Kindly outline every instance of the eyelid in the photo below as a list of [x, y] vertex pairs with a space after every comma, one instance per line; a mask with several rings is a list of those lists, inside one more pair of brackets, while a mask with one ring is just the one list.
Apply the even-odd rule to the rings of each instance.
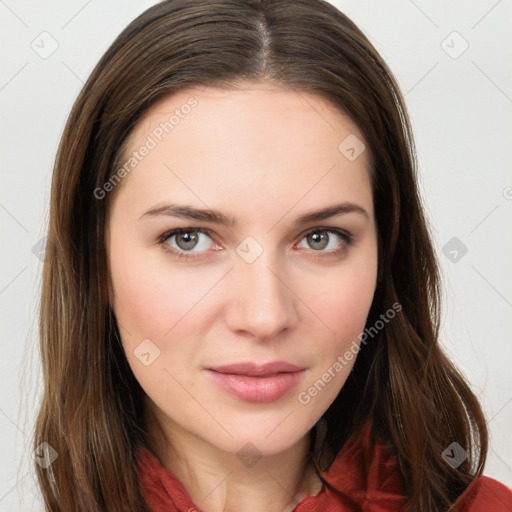
[[328, 226], [319, 226], [310, 229], [299, 235], [301, 239], [308, 235], [312, 233], [324, 231], [326, 232], [338, 234], [340, 236], [344, 237], [348, 240], [353, 241], [354, 235], [348, 231], [344, 229], [336, 227]]
[[321, 232], [333, 233], [342, 239], [342, 244], [339, 248], [327, 251], [316, 251], [311, 248], [308, 252], [308, 258], [313, 260], [331, 257], [334, 256], [343, 256], [348, 250], [350, 246], [354, 245], [355, 237], [351, 232], [341, 228], [329, 226], [319, 226], [310, 229], [301, 234], [298, 243], [299, 243], [307, 236], [312, 233]]
[[[184, 228], [177, 228], [171, 229], [167, 231], [162, 234], [156, 239], [159, 244], [165, 244], [165, 242], [173, 236], [181, 233], [188, 232], [196, 232], [205, 234], [212, 239], [213, 242], [217, 243], [214, 236], [212, 236], [213, 232], [207, 228], [193, 227], [188, 227]], [[173, 252], [177, 252], [174, 249]]]
[[191, 226], [192, 227], [176, 228], [170, 229], [161, 234], [158, 238], [159, 241], [169, 239], [172, 235], [179, 234], [185, 232], [200, 232], [206, 234], [210, 237], [212, 232], [206, 228], [195, 227]]

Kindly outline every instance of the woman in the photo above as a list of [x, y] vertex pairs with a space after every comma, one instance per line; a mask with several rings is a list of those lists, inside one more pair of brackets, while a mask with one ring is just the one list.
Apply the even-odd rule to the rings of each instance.
[[487, 449], [487, 429], [478, 401], [438, 344], [439, 295], [437, 266], [417, 189], [413, 142], [404, 103], [392, 74], [364, 35], [341, 13], [322, 0], [201, 1], [167, 0], [147, 10], [125, 29], [99, 62], [74, 105], [61, 141], [53, 177], [48, 247], [44, 266], [40, 338], [46, 390], [36, 426], [35, 447], [43, 445], [48, 463], [36, 467], [47, 511], [327, 511], [448, 511], [511, 510], [512, 495], [506, 487], [482, 475]]

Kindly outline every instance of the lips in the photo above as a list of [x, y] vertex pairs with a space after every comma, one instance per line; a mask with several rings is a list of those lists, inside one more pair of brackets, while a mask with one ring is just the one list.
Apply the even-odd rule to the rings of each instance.
[[258, 364], [251, 362], [238, 363], [229, 365], [225, 365], [209, 368], [209, 370], [215, 371], [220, 373], [229, 374], [264, 377], [265, 376], [273, 376], [280, 373], [290, 373], [304, 370], [304, 368], [285, 361], [275, 361], [263, 364]]
[[229, 365], [224, 365], [205, 369], [208, 376], [221, 390], [241, 400], [249, 402], [272, 402], [287, 394], [298, 385], [304, 374], [305, 368], [283, 361], [278, 361], [264, 364], [246, 363], [240, 363]]

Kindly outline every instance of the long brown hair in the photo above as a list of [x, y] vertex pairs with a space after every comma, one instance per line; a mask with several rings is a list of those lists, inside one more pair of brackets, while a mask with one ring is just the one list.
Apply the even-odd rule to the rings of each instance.
[[[47, 469], [35, 465], [47, 512], [130, 512], [148, 510], [138, 484], [135, 462], [138, 447], [144, 444], [148, 431], [143, 391], [131, 371], [121, 345], [119, 331], [109, 301], [105, 232], [109, 200], [100, 200], [94, 192], [111, 178], [121, 160], [123, 144], [139, 119], [159, 98], [193, 85], [231, 87], [243, 81], [267, 81], [289, 89], [323, 95], [355, 120], [364, 137], [373, 160], [372, 183], [379, 244], [378, 283], [367, 324], [372, 326], [393, 303], [401, 303], [402, 311], [363, 348], [349, 377], [335, 401], [323, 415], [328, 430], [314, 458], [318, 468], [327, 469], [346, 440], [370, 418], [373, 434], [390, 443], [397, 460], [410, 511], [445, 511], [483, 469], [487, 450], [487, 431], [480, 405], [466, 383], [439, 347], [439, 280], [437, 264], [417, 188], [414, 146], [405, 105], [393, 75], [366, 37], [345, 15], [323, 0], [166, 0], [145, 11], [120, 34], [96, 66], [75, 103], [62, 136], [53, 173], [48, 240], [43, 272], [40, 335], [44, 393], [35, 430], [35, 447], [46, 441], [59, 456]], [[468, 452], [468, 458], [455, 470], [440, 455], [454, 441]]]

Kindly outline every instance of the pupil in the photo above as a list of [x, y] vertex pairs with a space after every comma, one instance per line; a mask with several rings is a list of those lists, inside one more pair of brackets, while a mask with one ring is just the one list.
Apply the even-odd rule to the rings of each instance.
[[318, 249], [322, 249], [326, 247], [327, 243], [327, 236], [324, 234], [314, 233], [310, 235], [310, 239], [313, 246], [318, 243], [320, 246], [312, 247]]
[[189, 232], [185, 232], [187, 233], [182, 233], [178, 235], [177, 240], [178, 245], [183, 249], [188, 249], [192, 248], [196, 245], [197, 241], [197, 234], [192, 234]]

